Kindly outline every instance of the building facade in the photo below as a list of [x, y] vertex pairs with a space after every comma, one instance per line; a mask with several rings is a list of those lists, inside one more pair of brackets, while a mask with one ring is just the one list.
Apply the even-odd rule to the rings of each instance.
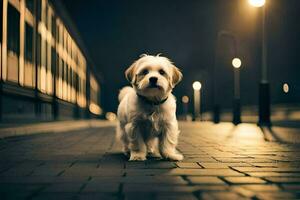
[[73, 27], [64, 20], [63, 11], [58, 12], [59, 8], [55, 5], [55, 1], [45, 0], [0, 0], [1, 9], [0, 52], [0, 118], [2, 122], [14, 120], [26, 121], [35, 120], [44, 120], [99, 117], [103, 113], [100, 104], [100, 83], [99, 78], [95, 72], [94, 67], [77, 35], [74, 34]]

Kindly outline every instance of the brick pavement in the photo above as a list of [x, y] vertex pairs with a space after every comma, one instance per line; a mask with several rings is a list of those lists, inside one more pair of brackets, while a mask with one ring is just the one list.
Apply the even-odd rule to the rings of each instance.
[[181, 134], [178, 148], [186, 156], [182, 162], [174, 162], [151, 159], [145, 162], [129, 162], [120, 152], [120, 145], [114, 142], [114, 127], [92, 128], [62, 133], [46, 134], [0, 139], [0, 199], [122, 199], [300, 199], [300, 144], [265, 142], [260, 129], [253, 125], [243, 124], [235, 127], [227, 123], [216, 125], [208, 123], [181, 123]]

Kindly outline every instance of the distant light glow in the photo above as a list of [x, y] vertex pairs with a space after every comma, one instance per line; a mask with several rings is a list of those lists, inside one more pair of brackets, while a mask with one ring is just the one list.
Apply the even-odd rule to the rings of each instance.
[[202, 86], [200, 82], [199, 81], [195, 81], [192, 86], [193, 86], [193, 89], [196, 90], [200, 90]]
[[239, 58], [235, 58], [232, 60], [232, 64], [234, 68], [240, 68], [242, 63], [240, 59]]
[[283, 84], [283, 89], [284, 93], [288, 93], [289, 91], [289, 85], [286, 83]]
[[89, 105], [89, 109], [93, 114], [100, 115], [102, 113], [102, 109], [96, 104], [92, 103]]
[[107, 112], [105, 116], [108, 121], [115, 121], [116, 119], [116, 114], [112, 112]]
[[265, 0], [248, 0], [249, 4], [255, 7], [260, 7], [264, 6], [265, 2]]
[[183, 96], [182, 99], [183, 104], [184, 103], [188, 103], [189, 101], [189, 97], [187, 96]]

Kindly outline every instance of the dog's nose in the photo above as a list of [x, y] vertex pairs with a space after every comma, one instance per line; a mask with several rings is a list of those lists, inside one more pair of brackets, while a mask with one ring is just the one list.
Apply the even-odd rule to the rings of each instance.
[[158, 79], [157, 77], [150, 77], [149, 80], [151, 84], [156, 84]]

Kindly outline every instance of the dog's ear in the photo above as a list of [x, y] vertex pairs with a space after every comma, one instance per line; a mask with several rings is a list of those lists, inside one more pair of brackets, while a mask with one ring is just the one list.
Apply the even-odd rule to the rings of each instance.
[[125, 76], [127, 80], [131, 83], [133, 83], [135, 80], [134, 81], [135, 77], [135, 73], [136, 63], [137, 65], [136, 60], [125, 72]]
[[181, 72], [176, 66], [172, 64], [171, 67], [172, 65], [172, 87], [173, 87], [181, 81], [183, 76]]

